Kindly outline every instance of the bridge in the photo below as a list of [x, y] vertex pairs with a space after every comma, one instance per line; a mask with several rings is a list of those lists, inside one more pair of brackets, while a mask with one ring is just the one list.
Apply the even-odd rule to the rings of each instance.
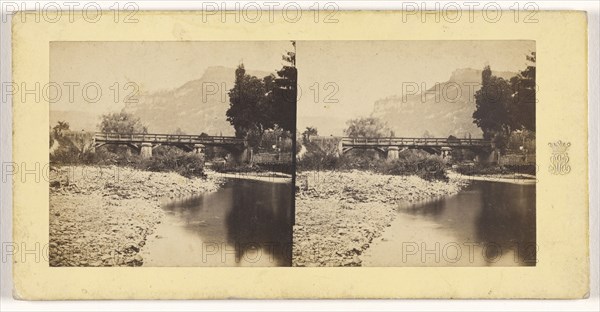
[[69, 132], [64, 134], [72, 140], [84, 141], [92, 150], [107, 145], [124, 145], [129, 147], [136, 151], [144, 158], [148, 158], [152, 156], [152, 150], [160, 146], [174, 146], [188, 152], [193, 152], [203, 156], [204, 150], [207, 146], [216, 146], [225, 148], [232, 156], [234, 161], [242, 162], [248, 160], [248, 154], [247, 145], [244, 139], [228, 136], [185, 135], [183, 134], [159, 134], [137, 133], [126, 134], [95, 132], [97, 133], [81, 132]]
[[245, 161], [247, 152], [244, 139], [228, 136], [207, 136], [195, 135], [173, 134], [157, 134], [135, 133], [130, 134], [108, 133], [96, 132], [93, 137], [94, 149], [108, 144], [128, 146], [139, 152], [142, 158], [148, 158], [152, 156], [152, 150], [157, 147], [162, 146], [174, 146], [188, 152], [194, 152], [200, 155], [204, 155], [204, 150], [206, 146], [216, 146], [225, 148], [239, 161]]
[[[495, 146], [490, 140], [478, 139], [436, 138], [419, 138], [401, 137], [363, 138], [343, 137], [338, 139], [339, 141], [337, 146], [338, 150], [338, 154], [342, 155], [354, 149], [372, 149], [377, 151], [384, 155], [389, 159], [397, 159], [399, 156], [399, 152], [408, 149], [419, 149], [432, 154], [437, 154], [443, 157], [447, 156], [452, 149], [468, 149], [476, 152], [479, 158], [484, 158], [488, 160], [495, 161]], [[314, 141], [327, 140], [326, 138], [315, 137]]]

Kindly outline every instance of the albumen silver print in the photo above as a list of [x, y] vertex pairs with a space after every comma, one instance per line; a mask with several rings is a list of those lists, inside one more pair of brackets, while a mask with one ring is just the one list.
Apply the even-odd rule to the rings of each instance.
[[320, 102], [304, 97], [298, 101], [298, 122], [302, 140], [297, 163], [296, 225], [294, 231], [293, 265], [301, 266], [536, 266], [536, 115], [535, 81], [536, 65], [535, 41], [314, 41], [298, 43], [299, 85], [316, 81], [334, 83]]
[[81, 98], [56, 95], [50, 111], [50, 266], [291, 266], [293, 207], [292, 184], [296, 94], [295, 41], [275, 42], [52, 42], [50, 54], [50, 76], [52, 82], [60, 86], [73, 81], [87, 81], [80, 87]]
[[[51, 175], [50, 254], [52, 266], [503, 266], [536, 265], [535, 178], [535, 41], [284, 41], [280, 42], [227, 42], [177, 43], [155, 42], [58, 42], [51, 44], [51, 80], [62, 86], [71, 81], [91, 81], [82, 87], [83, 103], [62, 96], [52, 104], [50, 138]], [[98, 93], [102, 85], [108, 86], [109, 94]]]

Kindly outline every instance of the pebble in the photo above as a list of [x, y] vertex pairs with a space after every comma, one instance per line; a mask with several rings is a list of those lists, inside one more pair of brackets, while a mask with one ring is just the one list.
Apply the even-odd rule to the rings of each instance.
[[[94, 166], [62, 166], [50, 171], [50, 233], [49, 256], [50, 266], [139, 266], [143, 264], [143, 259], [137, 255], [145, 245], [146, 238], [153, 233], [156, 226], [165, 215], [160, 207], [160, 199], [167, 195], [181, 197], [203, 192], [213, 192], [219, 188], [222, 180], [215, 178], [187, 178], [173, 172], [165, 173], [150, 172], [115, 166], [100, 167]], [[173, 185], [177, 185], [174, 192], [170, 191]]]
[[395, 217], [398, 209], [407, 209], [409, 203], [457, 193], [468, 184], [464, 180], [452, 179], [448, 182], [438, 181], [427, 181], [415, 176], [398, 176], [377, 174], [363, 171], [354, 170], [345, 172], [333, 171], [308, 171], [297, 174], [296, 213], [296, 224], [293, 229], [293, 245], [292, 266], [360, 266], [362, 262], [359, 257], [370, 246], [374, 239], [379, 238]]

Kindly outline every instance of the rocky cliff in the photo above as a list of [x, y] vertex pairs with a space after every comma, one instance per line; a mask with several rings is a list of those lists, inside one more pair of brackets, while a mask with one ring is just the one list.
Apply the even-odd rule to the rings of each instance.
[[[386, 121], [394, 131], [396, 136], [403, 136], [420, 137], [427, 135], [438, 137], [447, 137], [451, 135], [458, 137], [464, 137], [469, 134], [474, 138], [482, 136], [482, 132], [473, 122], [472, 115], [475, 109], [474, 93], [480, 89], [482, 69], [456, 69], [446, 82], [437, 83], [433, 86], [424, 90], [420, 90], [421, 86], [415, 84], [413, 89], [407, 86], [406, 90], [416, 90], [405, 94], [395, 95], [376, 101], [372, 115]], [[517, 74], [510, 72], [493, 72], [494, 75], [509, 79]]]
[[[226, 119], [226, 112], [229, 107], [228, 91], [234, 86], [235, 68], [217, 66], [207, 68], [200, 79], [190, 81], [176, 89], [144, 94], [139, 97], [139, 103], [127, 104], [124, 111], [130, 112], [141, 118], [144, 123], [148, 125], [149, 131], [155, 133], [171, 133], [179, 128], [186, 133], [197, 134], [204, 132], [210, 135], [234, 135], [234, 129]], [[268, 75], [268, 72], [247, 70], [247, 73], [261, 78]]]

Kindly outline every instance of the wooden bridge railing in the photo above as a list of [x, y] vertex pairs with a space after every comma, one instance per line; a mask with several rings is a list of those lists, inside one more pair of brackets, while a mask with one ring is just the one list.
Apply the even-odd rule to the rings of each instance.
[[399, 138], [395, 137], [379, 138], [355, 138], [345, 137], [341, 139], [344, 146], [420, 146], [437, 146], [441, 147], [448, 146], [448, 147], [455, 146], [477, 146], [486, 147], [491, 146], [491, 141], [482, 139], [459, 139], [437, 138]]
[[99, 142], [114, 143], [118, 142], [129, 143], [169, 143], [174, 144], [178, 143], [187, 144], [232, 144], [230, 145], [244, 144], [244, 140], [239, 138], [228, 136], [207, 136], [191, 135], [169, 134], [154, 134], [134, 133], [130, 134], [104, 133], [99, 132], [94, 134], [94, 141]]

